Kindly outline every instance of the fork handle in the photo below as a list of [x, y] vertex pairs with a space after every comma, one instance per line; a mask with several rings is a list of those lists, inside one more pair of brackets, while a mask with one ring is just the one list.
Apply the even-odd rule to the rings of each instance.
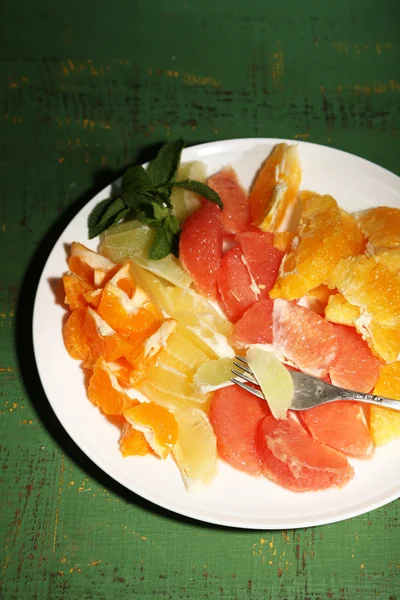
[[355, 392], [347, 390], [341, 390], [338, 400], [354, 400], [383, 407], [392, 409], [400, 412], [400, 401], [384, 397], [371, 394]]

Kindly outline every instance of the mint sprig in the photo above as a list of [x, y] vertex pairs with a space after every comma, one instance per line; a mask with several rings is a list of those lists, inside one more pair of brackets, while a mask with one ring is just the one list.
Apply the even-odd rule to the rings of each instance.
[[128, 168], [122, 177], [120, 196], [104, 200], [97, 204], [91, 213], [88, 220], [89, 238], [91, 239], [129, 215], [130, 219], [136, 219], [152, 227], [155, 231], [155, 237], [149, 252], [149, 259], [158, 260], [172, 252], [176, 252], [180, 230], [180, 224], [178, 220], [172, 213], [172, 208], [170, 197], [173, 186], [184, 188], [202, 196], [208, 200], [214, 202], [222, 209], [223, 205], [219, 195], [207, 185], [192, 179], [176, 182], [175, 179], [184, 146], [182, 138], [164, 145], [153, 160], [149, 164], [146, 171], [140, 164]]

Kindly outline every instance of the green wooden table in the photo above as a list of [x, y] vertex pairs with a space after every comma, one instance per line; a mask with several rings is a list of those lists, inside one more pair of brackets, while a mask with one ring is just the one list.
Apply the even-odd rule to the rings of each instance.
[[69, 439], [53, 414], [41, 388], [33, 363], [30, 329], [34, 291], [43, 262], [60, 232], [77, 210], [134, 159], [146, 160], [161, 141], [182, 136], [189, 144], [234, 137], [284, 137], [326, 144], [360, 155], [399, 174], [400, 44], [400, 5], [397, 0], [277, 1], [155, 0], [106, 3], [91, 0], [62, 2], [20, 0], [9, 5], [1, 23], [3, 104], [1, 122], [1, 178], [0, 405], [1, 497], [0, 538], [0, 598], [46, 600], [156, 598], [207, 600], [233, 599], [356, 600], [400, 598], [400, 505], [398, 501], [363, 516], [332, 525], [293, 531], [240, 531], [205, 525], [168, 514], [125, 490], [95, 467]]

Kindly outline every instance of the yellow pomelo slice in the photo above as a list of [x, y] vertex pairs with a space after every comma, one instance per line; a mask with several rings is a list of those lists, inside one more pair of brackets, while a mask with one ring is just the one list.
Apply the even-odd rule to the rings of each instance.
[[193, 382], [197, 388], [202, 393], [208, 393], [231, 384], [230, 378], [233, 377], [232, 370], [234, 367], [232, 358], [222, 358], [220, 359], [207, 361], [200, 366], [193, 377]]
[[[176, 217], [182, 222], [195, 210], [200, 206], [201, 202], [198, 196], [192, 192], [178, 187], [173, 187], [170, 199], [173, 207], [173, 211]], [[196, 161], [180, 165], [176, 178], [177, 181], [182, 181], [186, 179], [193, 179], [201, 182], [205, 182], [207, 177], [207, 169], [205, 163], [197, 161]]]

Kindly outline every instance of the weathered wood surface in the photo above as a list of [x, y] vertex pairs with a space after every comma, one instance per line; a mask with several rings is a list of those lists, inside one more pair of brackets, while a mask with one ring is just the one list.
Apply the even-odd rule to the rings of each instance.
[[69, 440], [51, 412], [32, 365], [31, 324], [33, 294], [41, 266], [56, 237], [79, 207], [135, 158], [147, 159], [156, 143], [182, 135], [190, 144], [223, 138], [260, 136], [293, 138], [330, 145], [363, 156], [399, 174], [400, 170], [399, 134], [400, 82], [399, 38], [400, 4], [394, 0], [277, 2], [263, 1], [168, 0], [100, 2], [71, 0], [66, 3], [24, 0], [7, 4], [1, 24], [2, 115], [1, 120], [0, 337], [0, 442], [1, 460], [0, 497], [0, 597], [8, 600], [33, 598], [50, 600], [119, 598], [222, 599], [360, 600], [400, 598], [400, 502], [338, 524], [295, 531], [236, 531], [194, 523], [167, 514], [127, 492], [94, 467]]

